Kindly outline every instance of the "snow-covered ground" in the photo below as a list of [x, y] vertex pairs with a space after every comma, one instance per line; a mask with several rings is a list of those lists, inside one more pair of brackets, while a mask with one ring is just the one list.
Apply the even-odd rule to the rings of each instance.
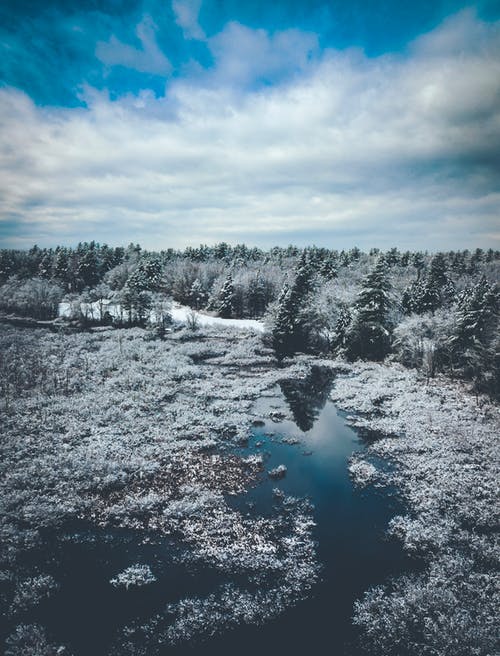
[[230, 326], [236, 328], [240, 328], [253, 330], [257, 332], [264, 332], [264, 325], [262, 321], [250, 319], [226, 319], [209, 315], [199, 312], [193, 310], [187, 306], [184, 306], [177, 303], [173, 303], [170, 313], [174, 321], [184, 325], [194, 317], [198, 325], [202, 327], [211, 326]]
[[[237, 328], [251, 330], [260, 333], [264, 332], [264, 325], [262, 321], [251, 319], [227, 319], [210, 315], [196, 311], [187, 306], [174, 302], [171, 307], [170, 314], [174, 322], [185, 325], [189, 322], [195, 322], [198, 327], [216, 326]], [[113, 302], [105, 298], [103, 301], [90, 303], [80, 303], [81, 310], [90, 318], [98, 320], [107, 313], [112, 317], [118, 319], [126, 315], [119, 304]], [[60, 303], [59, 308], [59, 316], [63, 318], [71, 318], [75, 313], [75, 309], [71, 302], [65, 301]]]
[[[5, 397], [0, 401], [3, 413], [0, 470], [0, 582], [7, 582], [6, 604], [10, 623], [7, 653], [17, 656], [63, 653], [64, 645], [53, 645], [36, 619], [38, 603], [57, 590], [63, 574], [53, 560], [53, 544], [46, 546], [45, 535], [57, 540], [65, 524], [121, 528], [154, 542], [176, 536], [176, 562], [185, 563], [192, 571], [203, 572], [209, 564], [217, 578], [208, 596], [203, 592], [171, 600], [165, 611], [122, 629], [110, 654], [155, 654], [159, 644], [173, 644], [212, 634], [239, 623], [262, 623], [305, 597], [317, 579], [318, 565], [314, 542], [312, 508], [286, 496], [267, 517], [232, 508], [227, 497], [240, 494], [263, 474], [262, 458], [246, 458], [234, 453], [251, 429], [253, 401], [285, 374], [291, 378], [301, 370], [301, 364], [277, 370], [272, 352], [263, 346], [259, 335], [214, 325], [195, 332], [185, 329], [168, 333], [163, 340], [151, 339], [151, 332], [140, 328], [114, 329], [68, 334], [0, 327], [0, 376]], [[135, 587], [143, 573], [146, 583], [150, 578], [136, 567], [149, 565], [153, 576], [160, 576], [154, 562], [133, 561], [117, 566], [116, 582]], [[79, 542], [78, 529], [60, 539]], [[133, 650], [134, 639], [149, 648]]]
[[[68, 335], [3, 327], [0, 339], [2, 390], [2, 437], [0, 491], [0, 578], [7, 583], [7, 604], [12, 622], [9, 654], [43, 653], [24, 649], [26, 644], [44, 645], [43, 626], [26, 623], [26, 611], [57, 591], [59, 584], [50, 549], [44, 549], [45, 535], [55, 535], [65, 523], [82, 521], [102, 527], [117, 527], [154, 536], [178, 535], [182, 545], [181, 560], [201, 570], [208, 563], [230, 582], [205, 596], [185, 597], [170, 603], [166, 611], [137, 626], [125, 626], [112, 654], [135, 654], [132, 634], [157, 646], [159, 635], [166, 645], [178, 643], [237, 624], [264, 622], [308, 594], [318, 575], [311, 511], [289, 501], [271, 517], [249, 515], [230, 506], [227, 496], [239, 494], [261, 475], [263, 462], [235, 456], [233, 447], [249, 436], [252, 403], [280, 380], [305, 374], [318, 359], [301, 357], [279, 369], [257, 333], [237, 333], [232, 322], [198, 314], [212, 322], [194, 336], [191, 330], [172, 331], [164, 340], [151, 339], [150, 331], [135, 328], [102, 330]], [[499, 408], [482, 398], [479, 404], [464, 385], [440, 378], [427, 382], [415, 371], [393, 364], [356, 363], [320, 362], [348, 373], [337, 377], [331, 399], [350, 415], [352, 425], [377, 434], [367, 450], [367, 459], [352, 459], [351, 474], [360, 485], [389, 484], [398, 489], [407, 505], [407, 513], [392, 520], [391, 529], [408, 551], [422, 557], [423, 571], [372, 589], [356, 607], [355, 620], [366, 634], [370, 656], [402, 654], [397, 645], [404, 645], [405, 656], [494, 656], [498, 598], [498, 465]], [[26, 554], [49, 553], [51, 562], [26, 560]], [[189, 309], [177, 307], [179, 321], [188, 319]], [[257, 593], [238, 584], [243, 579], [256, 586]], [[123, 573], [143, 563], [125, 563]], [[380, 467], [381, 458], [393, 467]]]
[[361, 485], [378, 484], [395, 486], [407, 504], [407, 514], [392, 519], [390, 531], [401, 539], [408, 552], [420, 556], [426, 564], [422, 572], [373, 589], [356, 606], [355, 620], [364, 630], [371, 644], [377, 644], [376, 654], [394, 654], [394, 645], [405, 644], [405, 654], [418, 655], [489, 656], [495, 654], [497, 611], [500, 606], [498, 567], [500, 556], [498, 537], [498, 507], [500, 472], [499, 449], [500, 409], [486, 398], [476, 399], [463, 384], [441, 377], [428, 382], [416, 371], [394, 364], [356, 363], [350, 367], [351, 375], [339, 377], [332, 393], [332, 399], [343, 410], [356, 413], [349, 422], [375, 438], [361, 458], [353, 458], [350, 469], [353, 478]]

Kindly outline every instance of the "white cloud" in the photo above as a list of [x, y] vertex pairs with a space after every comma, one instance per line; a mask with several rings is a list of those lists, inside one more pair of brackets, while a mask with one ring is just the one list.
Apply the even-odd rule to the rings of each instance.
[[136, 29], [136, 34], [141, 44], [141, 50], [120, 41], [113, 35], [108, 42], [98, 42], [96, 49], [96, 57], [107, 66], [121, 66], [142, 72], [166, 76], [171, 72], [172, 68], [171, 64], [159, 47], [156, 40], [156, 27], [150, 16], [145, 16]]
[[223, 31], [208, 40], [208, 46], [215, 60], [214, 83], [231, 85], [237, 88], [245, 87], [259, 80], [271, 82], [288, 77], [291, 73], [304, 72], [310, 61], [318, 51], [318, 39], [316, 35], [294, 29], [278, 32], [272, 35], [262, 29], [253, 30], [236, 22], [229, 22]]
[[201, 0], [172, 0], [172, 8], [175, 16], [176, 22], [182, 29], [185, 37], [189, 39], [204, 40], [205, 38], [205, 34], [199, 23], [199, 14], [201, 7]]
[[[103, 94], [94, 94], [88, 109], [49, 110], [35, 107], [25, 95], [10, 89], [0, 90], [0, 201], [7, 244], [74, 242], [87, 237], [116, 243], [134, 240], [153, 248], [226, 240], [266, 244], [311, 241], [339, 246], [396, 246], [434, 249], [500, 245], [497, 228], [500, 205], [500, 71], [498, 26], [483, 24], [467, 12], [418, 41], [406, 55], [368, 59], [360, 51], [326, 52], [319, 60], [304, 56], [308, 36], [287, 33], [272, 35], [230, 24], [218, 40], [216, 69], [203, 78], [173, 82], [165, 99], [147, 93], [112, 102]], [[255, 90], [235, 89], [234, 79], [242, 76], [248, 83], [266, 72], [265, 63], [276, 73], [296, 49], [293, 77], [284, 75], [281, 84]], [[481, 34], [481, 46], [455, 32]], [[245, 64], [258, 43], [264, 54]], [[465, 42], [460, 57], [455, 56], [458, 38]]]

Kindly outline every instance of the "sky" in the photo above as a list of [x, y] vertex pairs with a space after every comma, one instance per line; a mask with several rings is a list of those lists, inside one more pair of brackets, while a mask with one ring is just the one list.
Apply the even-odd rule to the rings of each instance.
[[2, 0], [0, 7], [0, 248], [67, 245], [90, 240], [116, 245], [138, 242], [145, 248], [157, 250], [224, 241], [264, 247], [289, 244], [349, 248], [390, 248], [435, 250], [500, 247], [500, 0], [466, 3], [453, 0], [306, 0]]

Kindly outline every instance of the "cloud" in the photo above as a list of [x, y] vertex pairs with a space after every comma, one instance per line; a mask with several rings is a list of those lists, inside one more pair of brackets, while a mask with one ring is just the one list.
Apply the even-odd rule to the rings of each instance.
[[[369, 246], [431, 249], [500, 246], [497, 226], [500, 203], [500, 45], [498, 24], [486, 24], [467, 11], [414, 43], [406, 54], [368, 58], [358, 50], [307, 55], [314, 43], [306, 33], [268, 33], [230, 24], [211, 46], [216, 54], [215, 69], [172, 81], [164, 98], [146, 92], [112, 101], [105, 93], [87, 94], [88, 108], [61, 109], [37, 108], [24, 93], [4, 87], [0, 95], [0, 216], [5, 217], [5, 245], [74, 243], [87, 237], [115, 243], [138, 241], [149, 249], [223, 240], [264, 245], [315, 242], [336, 247]], [[267, 74], [276, 81], [268, 86], [254, 83]], [[17, 236], [11, 227], [14, 220], [20, 222]], [[458, 40], [464, 44], [457, 57]], [[235, 84], [240, 75], [246, 83]]]
[[108, 42], [97, 42], [95, 54], [99, 60], [109, 67], [120, 66], [141, 72], [155, 75], [166, 76], [172, 71], [171, 63], [158, 46], [156, 39], [156, 27], [151, 17], [146, 15], [136, 28], [136, 34], [142, 47], [139, 49], [122, 42], [112, 35]]
[[236, 22], [229, 22], [223, 31], [208, 40], [208, 46], [215, 62], [213, 81], [218, 84], [230, 85], [236, 88], [247, 87], [259, 82], [276, 83], [293, 74], [304, 72], [313, 58], [318, 55], [319, 49], [317, 35], [295, 29], [290, 29], [269, 34], [266, 30], [260, 29], [253, 30]]
[[206, 38], [204, 32], [199, 23], [199, 14], [201, 7], [201, 0], [173, 0], [172, 7], [177, 25], [182, 28], [185, 37], [189, 39], [202, 40]]

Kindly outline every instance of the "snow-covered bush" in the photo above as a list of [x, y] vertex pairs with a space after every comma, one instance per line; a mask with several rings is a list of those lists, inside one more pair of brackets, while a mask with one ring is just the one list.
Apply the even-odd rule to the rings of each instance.
[[156, 581], [156, 578], [148, 565], [135, 564], [135, 565], [130, 566], [110, 580], [111, 585], [115, 587], [123, 587], [128, 590], [131, 587], [140, 587], [151, 584]]
[[283, 478], [285, 477], [287, 472], [287, 468], [285, 465], [281, 464], [276, 467], [270, 470], [269, 470], [268, 474], [270, 478], [277, 479]]
[[59, 586], [53, 577], [49, 575], [41, 575], [22, 580], [17, 583], [11, 607], [11, 612], [16, 613], [21, 612], [39, 604], [43, 599], [47, 598], [57, 591]]
[[456, 321], [456, 317], [452, 309], [448, 309], [424, 314], [412, 314], [403, 318], [393, 331], [393, 346], [394, 358], [406, 366], [414, 368], [422, 368], [426, 374], [432, 376], [439, 370], [449, 363], [450, 352], [449, 341]]

